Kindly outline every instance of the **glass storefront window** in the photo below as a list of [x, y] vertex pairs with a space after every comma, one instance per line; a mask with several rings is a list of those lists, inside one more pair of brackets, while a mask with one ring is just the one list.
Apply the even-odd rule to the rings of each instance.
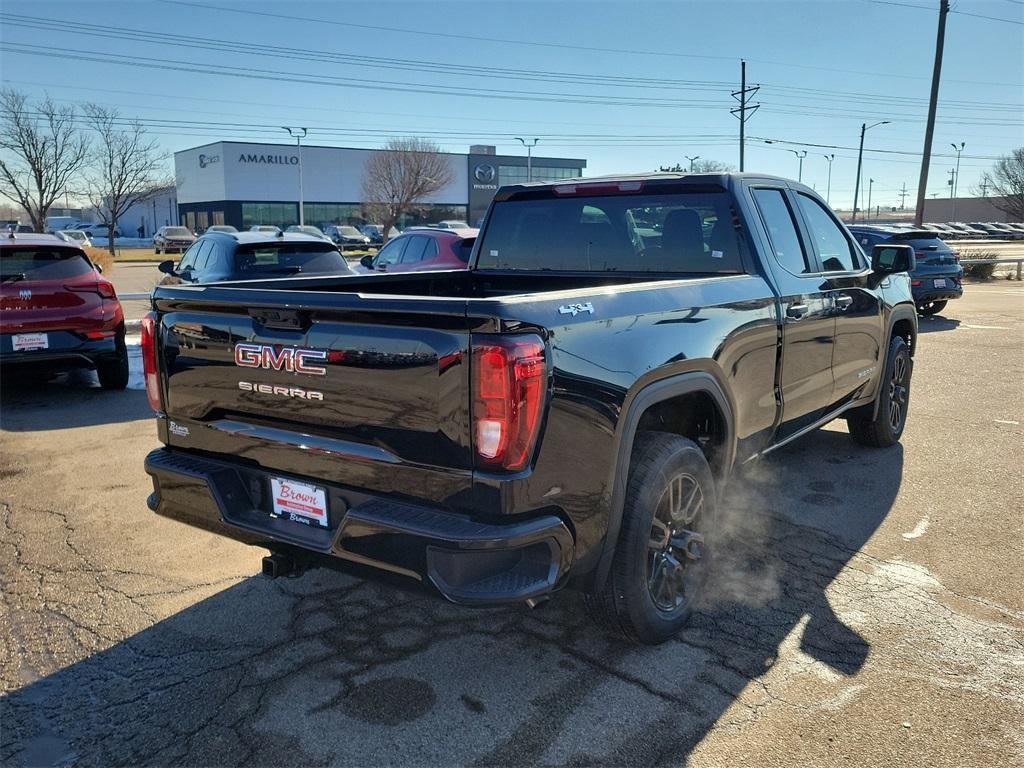
[[[579, 168], [551, 167], [543, 167], [533, 166], [532, 171], [532, 181], [554, 181], [580, 177], [583, 170]], [[504, 165], [499, 166], [498, 181], [498, 186], [527, 183], [528, 179], [528, 170], [526, 166], [509, 166]]]
[[244, 230], [256, 225], [272, 225], [284, 228], [298, 223], [298, 209], [296, 203], [242, 203], [242, 223]]

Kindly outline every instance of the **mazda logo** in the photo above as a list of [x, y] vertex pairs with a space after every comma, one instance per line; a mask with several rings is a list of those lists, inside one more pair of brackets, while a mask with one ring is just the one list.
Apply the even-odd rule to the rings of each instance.
[[496, 172], [494, 166], [487, 164], [478, 164], [474, 171], [474, 176], [477, 181], [481, 183], [491, 183], [495, 180]]

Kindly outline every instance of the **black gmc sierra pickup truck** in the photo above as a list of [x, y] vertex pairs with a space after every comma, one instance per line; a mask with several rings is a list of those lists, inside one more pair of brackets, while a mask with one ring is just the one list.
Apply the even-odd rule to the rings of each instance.
[[462, 604], [536, 603], [564, 585], [580, 589], [596, 615], [639, 642], [661, 642], [682, 627], [702, 589], [719, 494], [733, 467], [843, 416], [857, 442], [884, 448], [898, 441], [905, 423], [918, 324], [908, 278], [915, 254], [907, 245], [879, 245], [868, 257], [815, 192], [792, 181], [750, 174], [658, 174], [502, 187], [494, 199], [474, 247], [469, 270], [379, 275], [297, 277], [197, 286], [158, 286], [142, 328], [145, 381], [163, 445], [144, 461], [155, 488], [147, 503], [154, 512], [271, 550], [263, 569], [271, 577], [317, 565], [401, 575]]

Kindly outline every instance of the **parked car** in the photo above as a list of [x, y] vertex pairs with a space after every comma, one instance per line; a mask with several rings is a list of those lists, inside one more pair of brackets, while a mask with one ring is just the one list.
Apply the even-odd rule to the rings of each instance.
[[22, 224], [13, 222], [7, 224], [6, 229], [7, 232], [22, 233], [33, 233], [34, 231], [31, 225]]
[[213, 225], [207, 228], [206, 232], [237, 233], [238, 229], [233, 226], [229, 225]]
[[278, 235], [260, 232], [229, 233], [209, 232], [197, 240], [184, 254], [176, 265], [171, 259], [160, 263], [157, 268], [166, 276], [161, 280], [160, 285], [199, 284], [235, 280], [251, 280], [274, 276], [315, 274], [324, 276], [353, 274], [351, 270], [336, 246], [322, 239], [299, 233], [285, 233]]
[[401, 272], [454, 269], [467, 269], [471, 251], [477, 235], [477, 230], [412, 229], [391, 240], [376, 254], [363, 256], [356, 272]]
[[1003, 230], [991, 222], [971, 222], [970, 226], [976, 229], [983, 231], [987, 239], [1010, 239], [1010, 236]]
[[333, 242], [343, 247], [356, 247], [363, 248], [372, 244], [371, 238], [359, 231], [356, 227], [348, 225], [331, 225], [326, 228], [325, 233]]
[[962, 239], [978, 239], [986, 237], [986, 232], [961, 222], [950, 222], [949, 226], [955, 230], [960, 235]]
[[249, 230], [250, 232], [254, 232], [277, 235], [283, 231], [279, 227], [272, 225], [252, 225]]
[[1024, 223], [1018, 222], [1007, 222], [1004, 224], [1019, 233], [1024, 234]]
[[471, 229], [470, 225], [466, 222], [458, 220], [443, 220], [431, 226], [442, 229], [464, 230]]
[[184, 226], [161, 226], [153, 237], [154, 252], [159, 255], [175, 251], [182, 253], [196, 241], [196, 235]]
[[[383, 234], [384, 230], [383, 225], [377, 224], [364, 224], [356, 227], [362, 234], [370, 238], [372, 244], [383, 244]], [[400, 232], [396, 227], [392, 226], [389, 231], [388, 239], [399, 236]]]
[[49, 233], [55, 233], [62, 230], [71, 230], [81, 223], [77, 217], [67, 216], [50, 216], [46, 218], [46, 231]]
[[55, 234], [59, 239], [69, 242], [75, 243], [83, 247], [92, 247], [92, 242], [87, 233], [83, 230], [58, 230]]
[[1007, 238], [1015, 240], [1024, 238], [1024, 233], [1022, 233], [1007, 223], [1003, 222], [992, 222], [991, 224], [996, 230], [1005, 234]]
[[285, 229], [285, 233], [293, 233], [304, 234], [321, 239], [330, 241], [331, 239], [322, 230], [317, 227], [308, 225], [291, 225]]
[[0, 368], [47, 375], [75, 368], [92, 368], [96, 370], [101, 386], [106, 389], [125, 389], [129, 374], [123, 310], [111, 282], [103, 277], [80, 246], [52, 235], [38, 234], [12, 234], [0, 239]]
[[[72, 228], [86, 233], [90, 239], [99, 238], [108, 238], [109, 234], [109, 229], [107, 224], [101, 223], [85, 223]], [[122, 237], [122, 232], [119, 226], [114, 226], [114, 237], [118, 238]]]
[[[494, 198], [468, 271], [267, 280], [198, 292], [186, 287], [157, 286], [143, 327], [144, 363], [161, 443], [144, 461], [153, 483], [148, 506], [161, 515], [272, 550], [262, 564], [266, 576], [296, 575], [307, 567], [378, 569], [467, 605], [540, 602], [564, 586], [582, 590], [595, 617], [634, 641], [660, 643], [677, 633], [703, 599], [708, 566], [721, 539], [716, 503], [734, 468], [838, 418], [846, 419], [854, 441], [876, 448], [896, 445], [906, 424], [918, 330], [910, 284], [915, 249], [904, 243], [874, 247], [870, 260], [821, 197], [801, 183], [755, 174], [653, 174], [578, 182], [504, 186]], [[632, 221], [657, 233], [641, 243]]]
[[867, 252], [876, 246], [888, 244], [906, 244], [914, 247], [916, 266], [910, 274], [913, 298], [918, 311], [921, 315], [934, 315], [945, 309], [949, 300], [961, 298], [963, 291], [963, 269], [960, 265], [958, 253], [951, 248], [936, 233], [927, 231], [897, 230], [886, 227], [852, 225], [848, 228]]

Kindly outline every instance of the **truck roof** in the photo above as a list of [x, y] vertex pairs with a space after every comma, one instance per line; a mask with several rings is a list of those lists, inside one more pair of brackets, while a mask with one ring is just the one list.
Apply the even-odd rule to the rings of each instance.
[[579, 178], [529, 182], [502, 186], [495, 195], [495, 200], [506, 200], [522, 191], [552, 190], [565, 187], [584, 186], [605, 187], [621, 184], [660, 182], [666, 183], [677, 182], [711, 185], [727, 188], [732, 180], [751, 179], [774, 181], [805, 188], [803, 184], [783, 177], [751, 172], [722, 172], [700, 173], [676, 172], [651, 172], [632, 174], [617, 174]]

